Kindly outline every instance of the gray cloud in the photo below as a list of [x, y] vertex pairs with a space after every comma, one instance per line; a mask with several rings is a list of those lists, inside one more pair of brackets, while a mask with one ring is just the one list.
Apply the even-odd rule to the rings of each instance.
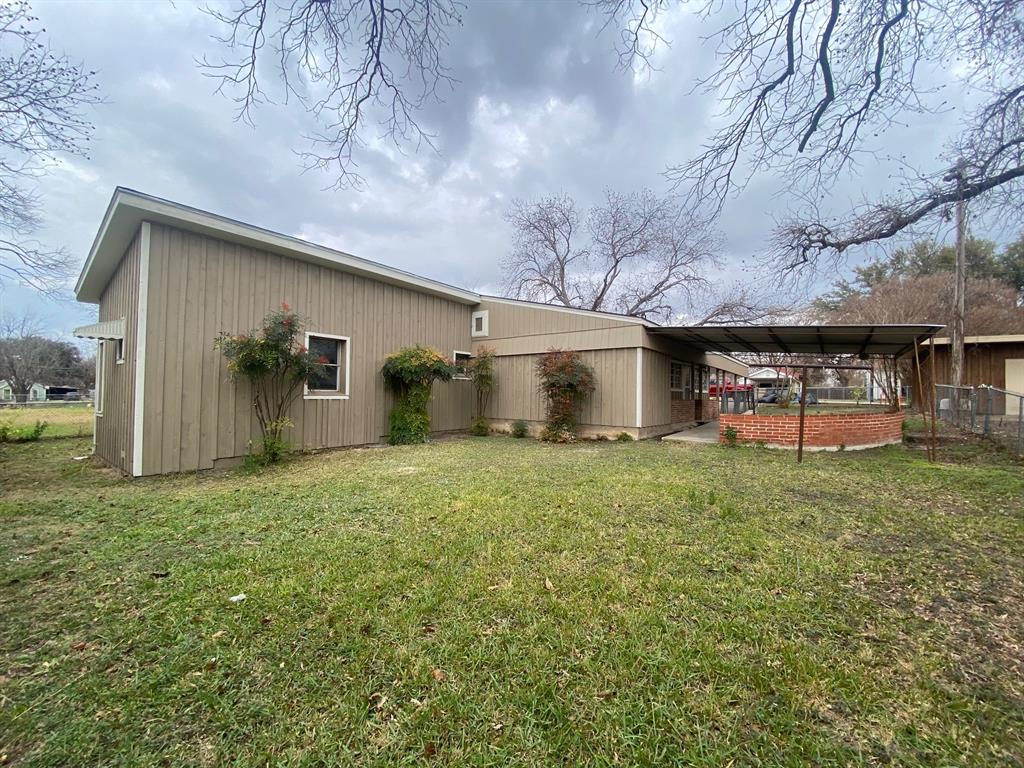
[[[189, 4], [123, 3], [39, 4], [37, 10], [56, 45], [100, 71], [99, 82], [109, 102], [94, 109], [95, 147], [91, 159], [65, 162], [39, 183], [47, 211], [46, 242], [69, 247], [83, 261], [114, 185], [121, 184], [316, 241], [455, 284], [495, 290], [509, 234], [501, 216], [510, 198], [565, 191], [587, 204], [599, 198], [602, 188], [666, 190], [661, 171], [695, 153], [715, 119], [718, 104], [706, 94], [691, 92], [695, 77], [710, 66], [714, 56], [691, 17], [681, 14], [666, 18], [665, 33], [674, 43], [657, 56], [658, 71], [639, 78], [616, 69], [612, 33], [600, 31], [600, 19], [575, 2], [470, 4], [462, 27], [454, 31], [447, 59], [458, 85], [423, 113], [423, 122], [436, 133], [439, 152], [399, 153], [386, 146], [372, 146], [359, 157], [368, 185], [364, 191], [325, 191], [332, 178], [303, 171], [294, 151], [306, 147], [302, 137], [316, 128], [296, 107], [271, 104], [257, 111], [255, 129], [235, 121], [232, 101], [212, 93], [215, 84], [200, 74], [193, 60], [216, 51], [213, 22]], [[729, 256], [725, 279], [738, 278], [787, 203], [777, 179], [762, 178], [728, 206], [722, 220]], [[15, 311], [33, 305], [56, 333], [92, 318], [90, 307], [50, 304], [18, 286], [7, 286], [0, 298], [0, 310]], [[913, 130], [895, 130], [885, 138], [886, 149], [930, 162], [947, 136], [938, 122]], [[891, 164], [876, 161], [841, 183], [826, 204], [840, 211], [862, 195], [891, 185]]]

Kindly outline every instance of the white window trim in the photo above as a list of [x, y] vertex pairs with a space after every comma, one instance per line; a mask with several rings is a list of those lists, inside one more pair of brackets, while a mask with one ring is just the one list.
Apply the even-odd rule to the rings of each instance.
[[[672, 387], [671, 381], [672, 377], [672, 373], [671, 369], [673, 365], [685, 366], [684, 365], [683, 361], [676, 360], [672, 359], [674, 360], [670, 360], [670, 369], [669, 374], [670, 392], [685, 392], [686, 390], [685, 385], [681, 387]], [[682, 379], [686, 377], [681, 376]]]
[[[482, 310], [471, 313], [471, 337], [477, 338], [480, 337], [487, 337], [489, 334], [489, 314], [488, 310]], [[476, 329], [476, 322], [477, 318], [482, 318], [482, 330], [478, 332]]]
[[[453, 350], [452, 360], [457, 363], [458, 355], [465, 355], [472, 359], [472, 353], [467, 351], [461, 350]], [[470, 376], [466, 375], [457, 375], [453, 376], [453, 380], [466, 381], [472, 380]]]
[[329, 394], [322, 390], [310, 390], [306, 382], [303, 386], [303, 399], [308, 400], [349, 400], [351, 346], [350, 337], [312, 331], [306, 331], [305, 336], [305, 344], [308, 351], [311, 337], [327, 338], [345, 342], [344, 347], [345, 358], [344, 385], [343, 392]]

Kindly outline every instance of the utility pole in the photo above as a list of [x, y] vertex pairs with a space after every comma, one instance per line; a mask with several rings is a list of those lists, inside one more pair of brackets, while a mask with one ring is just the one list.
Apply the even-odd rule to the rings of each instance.
[[951, 174], [945, 177], [946, 180], [955, 180], [958, 188], [958, 199], [956, 205], [956, 245], [953, 325], [951, 331], [951, 384], [955, 387], [961, 386], [963, 378], [965, 318], [966, 268], [966, 204], [963, 191], [965, 162], [961, 159]]

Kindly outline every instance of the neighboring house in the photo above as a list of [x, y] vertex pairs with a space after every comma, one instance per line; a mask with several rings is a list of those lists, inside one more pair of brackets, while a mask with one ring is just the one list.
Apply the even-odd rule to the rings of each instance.
[[[1024, 394], [1024, 334], [1007, 334], [1003, 335], [969, 336], [964, 338], [963, 386], [987, 385], [1001, 389]], [[932, 362], [929, 357], [933, 348], [935, 354], [936, 384], [951, 384], [951, 340], [947, 337], [938, 337], [921, 345], [919, 354], [921, 361], [921, 380], [927, 392], [932, 384]], [[993, 413], [1017, 415], [1019, 399], [996, 396], [993, 403]], [[912, 384], [917, 384], [916, 374]]]
[[[485, 296], [270, 231], [119, 187], [114, 193], [76, 287], [77, 300], [99, 304], [99, 322], [76, 330], [78, 336], [99, 340], [97, 356], [95, 453], [110, 464], [134, 476], [212, 468], [243, 457], [259, 433], [246, 384], [229, 381], [223, 356], [212, 345], [219, 331], [238, 333], [258, 327], [264, 316], [285, 302], [306, 318], [307, 337], [338, 361], [330, 388], [305, 392], [290, 410], [289, 441], [305, 450], [371, 444], [384, 440], [391, 401], [380, 372], [385, 356], [405, 346], [424, 343], [460, 360], [486, 345], [496, 351], [496, 386], [486, 415], [498, 429], [522, 418], [538, 429], [546, 411], [535, 370], [538, 356], [550, 348], [578, 349], [596, 373], [596, 390], [582, 409], [582, 433], [613, 436], [625, 432], [638, 439], [669, 433], [687, 424], [717, 417], [718, 402], [708, 397], [708, 381], [716, 368], [738, 378], [748, 369], [738, 361], [650, 331], [654, 325], [635, 318]], [[436, 385], [430, 408], [432, 428], [438, 432], [467, 430], [472, 416], [472, 384], [464, 379]]]
[[752, 368], [746, 376], [758, 389], [768, 389], [780, 386], [785, 386], [790, 379], [790, 375], [783, 371], [769, 367], [763, 367], [759, 368]]
[[[21, 397], [16, 398], [12, 386], [5, 380], [0, 380], [0, 402], [13, 402], [25, 399]], [[46, 387], [38, 382], [31, 385], [28, 395], [28, 401], [33, 402], [42, 401], [46, 399]]]

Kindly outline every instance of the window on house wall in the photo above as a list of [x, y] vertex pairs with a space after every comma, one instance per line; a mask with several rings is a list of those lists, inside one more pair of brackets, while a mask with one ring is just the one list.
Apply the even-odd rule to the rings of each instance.
[[95, 413], [98, 417], [103, 415], [105, 380], [105, 355], [106, 343], [103, 341], [99, 341], [97, 346], [96, 363], [95, 388]]
[[471, 321], [471, 335], [475, 337], [489, 336], [489, 312], [485, 310], [472, 313]]
[[455, 350], [452, 357], [456, 367], [456, 372], [453, 378], [460, 380], [468, 380], [471, 378], [468, 370], [468, 366], [472, 356], [470, 352], [464, 352]]
[[670, 363], [670, 389], [673, 391], [682, 391], [684, 387], [683, 368], [683, 364], [674, 361]]
[[323, 371], [313, 376], [307, 381], [305, 394], [307, 398], [343, 399], [348, 397], [349, 381], [349, 338], [345, 337], [325, 334], [306, 333], [306, 344], [309, 351], [316, 355], [323, 365]]
[[116, 340], [116, 363], [120, 364], [125, 362], [124, 351], [124, 339], [122, 338]]

